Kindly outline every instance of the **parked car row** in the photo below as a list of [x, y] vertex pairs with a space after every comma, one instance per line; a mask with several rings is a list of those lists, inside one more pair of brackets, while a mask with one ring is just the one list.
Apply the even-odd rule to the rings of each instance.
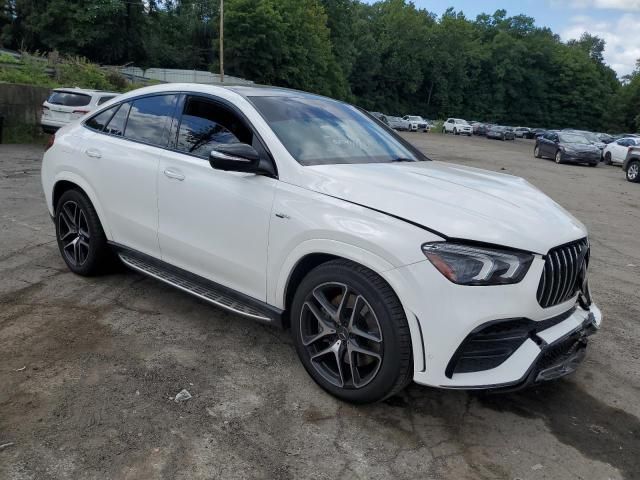
[[393, 129], [398, 131], [423, 132], [429, 132], [433, 124], [429, 120], [417, 115], [406, 115], [402, 117], [389, 116], [380, 112], [368, 112], [372, 115]]
[[[546, 130], [541, 128], [511, 127], [478, 122], [470, 122], [473, 134], [504, 141], [519, 138], [535, 139], [534, 154], [535, 158], [550, 158], [559, 164], [563, 163], [586, 164], [592, 167], [598, 166], [601, 161], [608, 165], [621, 165], [628, 181], [633, 182], [640, 182], [640, 134], [628, 134], [612, 135], [575, 129], [553, 130]], [[443, 125], [443, 132], [450, 130], [446, 126], [449, 121], [453, 120], [455, 125], [456, 119], [450, 119]]]

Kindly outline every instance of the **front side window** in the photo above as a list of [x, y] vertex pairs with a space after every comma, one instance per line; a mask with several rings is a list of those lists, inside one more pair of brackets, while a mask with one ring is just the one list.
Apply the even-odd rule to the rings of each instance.
[[293, 158], [305, 166], [337, 164], [379, 163], [397, 161], [419, 161], [427, 159], [419, 153], [405, 144], [390, 131], [373, 120], [353, 106], [329, 99], [309, 95], [286, 97], [253, 96], [249, 98]]
[[159, 95], [155, 96], [144, 97], [133, 101], [130, 111], [124, 134], [126, 138], [158, 146], [166, 146], [168, 138], [165, 134], [165, 128], [173, 114], [177, 97], [176, 95]]
[[186, 101], [180, 124], [176, 149], [185, 153], [207, 159], [217, 144], [242, 143], [252, 144], [253, 133], [233, 112], [219, 104], [201, 97], [189, 97]]

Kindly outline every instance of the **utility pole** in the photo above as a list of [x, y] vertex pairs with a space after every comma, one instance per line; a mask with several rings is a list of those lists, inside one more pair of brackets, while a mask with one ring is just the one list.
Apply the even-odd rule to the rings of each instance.
[[220, 50], [219, 54], [220, 60], [220, 82], [224, 84], [224, 48], [223, 44], [224, 36], [224, 0], [220, 0], [220, 16], [219, 39], [219, 44]]

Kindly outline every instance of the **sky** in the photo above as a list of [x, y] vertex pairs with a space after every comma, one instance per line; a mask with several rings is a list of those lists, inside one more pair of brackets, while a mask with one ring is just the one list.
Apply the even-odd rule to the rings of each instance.
[[[640, 58], [640, 0], [412, 0], [416, 6], [440, 15], [449, 7], [463, 12], [467, 18], [474, 19], [478, 13], [492, 13], [499, 9], [506, 9], [508, 16], [523, 14], [535, 18], [537, 26], [548, 27], [565, 41], [579, 37], [585, 31], [598, 36], [606, 41], [604, 56], [606, 62], [621, 76], [631, 73], [635, 67], [636, 60]], [[374, 0], [366, 0], [372, 4]]]

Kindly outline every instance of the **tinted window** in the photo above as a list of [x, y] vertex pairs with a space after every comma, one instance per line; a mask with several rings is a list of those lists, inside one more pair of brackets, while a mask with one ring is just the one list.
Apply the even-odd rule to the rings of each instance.
[[118, 106], [108, 109], [92, 117], [85, 122], [85, 125], [90, 128], [98, 131], [102, 131], [113, 115]]
[[73, 107], [85, 106], [89, 104], [91, 99], [89, 95], [77, 93], [69, 92], [54, 91], [48, 99], [48, 102], [52, 104]]
[[178, 135], [177, 150], [204, 158], [209, 158], [209, 154], [216, 144], [225, 143], [235, 143], [239, 142], [252, 144], [252, 133], [235, 114], [219, 104], [200, 98], [192, 97], [187, 99], [181, 121]]
[[167, 143], [167, 137], [164, 133], [168, 121], [171, 117], [173, 113], [177, 96], [173, 95], [160, 95], [156, 96], [146, 97], [133, 101], [126, 126], [125, 137], [135, 140], [164, 147]]
[[375, 122], [353, 106], [336, 101], [319, 97], [307, 95], [291, 97], [249, 97], [291, 155], [302, 165], [315, 165], [345, 163], [377, 163], [401, 160], [416, 161], [426, 159], [406, 145], [389, 130]]
[[129, 103], [121, 104], [117, 111], [111, 120], [106, 127], [104, 131], [109, 134], [118, 136], [122, 136], [124, 131], [131, 104]]
[[115, 97], [115, 95], [111, 95], [113, 96], [104, 96], [99, 99], [97, 103], [97, 105], [100, 105]]

